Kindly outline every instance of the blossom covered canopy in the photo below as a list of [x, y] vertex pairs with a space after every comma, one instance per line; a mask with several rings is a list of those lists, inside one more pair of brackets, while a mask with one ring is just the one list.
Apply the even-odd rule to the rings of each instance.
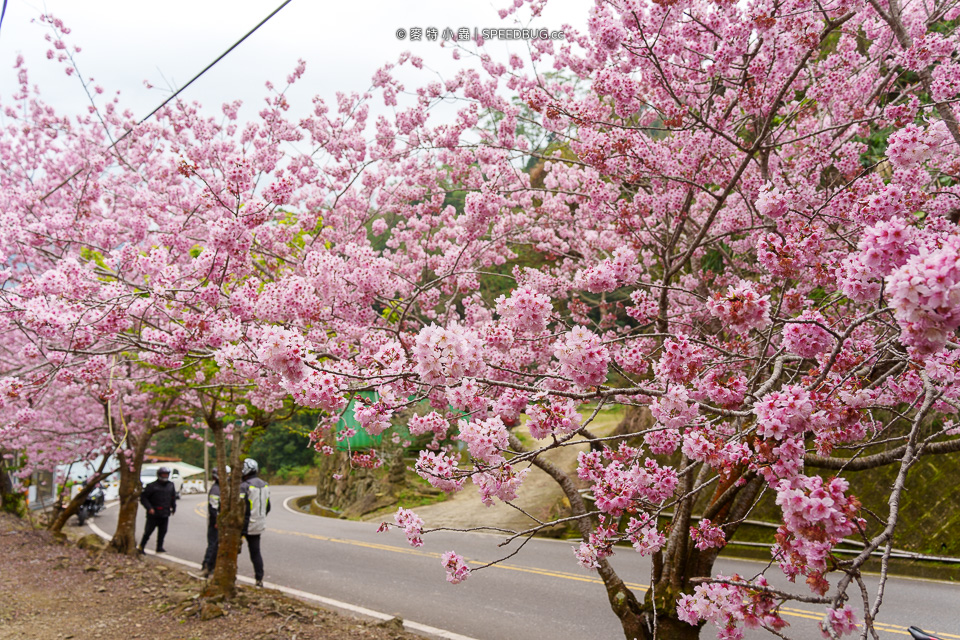
[[[960, 261], [958, 159], [956, 2], [900, 5], [899, 0], [710, 2], [705, 0], [615, 0], [594, 5], [584, 34], [568, 29], [566, 42], [531, 41], [530, 60], [495, 61], [479, 43], [458, 43], [456, 50], [478, 56], [453, 77], [405, 88], [386, 64], [367, 94], [340, 95], [335, 106], [316, 99], [308, 117], [292, 119], [284, 90], [273, 87], [258, 120], [241, 126], [231, 104], [215, 119], [193, 104], [168, 107], [111, 150], [110, 141], [134, 124], [115, 102], [95, 103], [92, 115], [73, 120], [59, 116], [32, 93], [22, 60], [19, 89], [5, 107], [0, 184], [0, 248], [4, 261], [0, 321], [8, 372], [0, 388], [15, 412], [2, 429], [3, 442], [32, 431], [24, 403], [57, 382], [100, 384], [114, 374], [113, 357], [166, 375], [199, 367], [191, 384], [241, 387], [250, 405], [266, 412], [288, 401], [323, 413], [313, 437], [319, 450], [330, 452], [331, 428], [346, 410], [372, 435], [403, 421], [412, 435], [426, 437], [414, 468], [430, 484], [450, 493], [474, 484], [484, 504], [515, 500], [535, 465], [563, 486], [582, 538], [574, 557], [600, 574], [611, 594], [626, 592], [607, 559], [621, 540], [656, 558], [653, 583], [682, 587], [676, 610], [656, 615], [630, 593], [623, 607], [611, 601], [629, 637], [647, 637], [643, 620], [662, 614], [690, 624], [709, 619], [729, 639], [748, 627], [783, 628], [776, 604], [791, 595], [772, 590], [764, 577], [701, 579], [763, 491], [772, 493], [781, 512], [773, 563], [791, 580], [801, 576], [825, 611], [824, 633], [835, 636], [856, 628], [848, 590], [870, 553], [890, 547], [907, 472], [922, 454], [960, 450], [956, 436]], [[867, 523], [846, 479], [819, 473], [899, 464], [886, 521]], [[651, 420], [635, 433], [601, 437], [593, 426], [597, 413], [612, 406], [648, 411]], [[586, 442], [574, 474], [543, 461], [550, 450]], [[394, 521], [417, 546], [427, 532], [417, 514], [401, 508]], [[454, 551], [441, 558], [452, 584], [477, 573]], [[50, 57], [71, 65], [64, 25], [48, 17], [55, 43]], [[858, 534], [865, 550], [851, 561], [831, 555], [836, 543]], [[447, 99], [461, 105], [454, 119], [434, 123], [432, 108]], [[588, 514], [577, 489], [589, 489], [597, 509]], [[397, 64], [420, 70], [424, 61], [405, 54]], [[373, 118], [370, 105], [379, 98], [389, 109]], [[353, 463], [373, 467], [380, 459], [368, 453]], [[693, 523], [694, 504], [708, 505]]]

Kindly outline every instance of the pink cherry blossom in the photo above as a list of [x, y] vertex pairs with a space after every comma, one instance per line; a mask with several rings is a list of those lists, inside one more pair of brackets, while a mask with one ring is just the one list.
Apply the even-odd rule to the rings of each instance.
[[751, 283], [742, 282], [735, 287], [731, 287], [725, 294], [716, 293], [706, 304], [711, 313], [721, 321], [726, 329], [739, 334], [747, 333], [752, 329], [762, 330], [770, 324], [769, 312], [770, 308], [769, 296], [760, 296]]
[[607, 349], [602, 343], [599, 337], [581, 326], [577, 326], [565, 336], [564, 340], [556, 344], [555, 354], [560, 364], [561, 374], [570, 378], [577, 385], [583, 387], [598, 385], [605, 381], [610, 357]]
[[441, 562], [447, 574], [447, 581], [453, 584], [458, 584], [466, 579], [470, 574], [470, 569], [467, 565], [464, 559], [453, 551], [449, 551], [442, 554], [441, 558]]

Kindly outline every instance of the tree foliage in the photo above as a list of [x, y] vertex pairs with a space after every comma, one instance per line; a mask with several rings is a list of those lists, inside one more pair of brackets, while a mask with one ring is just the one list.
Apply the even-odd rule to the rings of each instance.
[[[0, 307], [8, 366], [0, 390], [12, 416], [2, 433], [41, 433], [31, 406], [57, 382], [108, 386], [120, 366], [133, 390], [155, 375], [215, 432], [221, 471], [227, 439], [239, 439], [291, 402], [321, 414], [311, 438], [319, 452], [333, 454], [328, 436], [353, 398], [353, 417], [371, 435], [381, 434], [402, 411], [426, 401], [432, 410], [408, 418], [409, 433], [432, 438], [415, 465], [429, 483], [451, 493], [474, 483], [484, 503], [515, 499], [532, 465], [551, 475], [568, 497], [582, 537], [575, 559], [599, 574], [627, 637], [694, 637], [705, 619], [730, 639], [757, 625], [782, 634], [779, 604], [793, 598], [824, 605], [823, 632], [835, 638], [877, 618], [883, 594], [857, 593], [861, 568], [872, 553], [890, 551], [907, 474], [926, 455], [956, 451], [960, 251], [956, 97], [960, 84], [954, 2], [903, 5], [897, 0], [708, 2], [704, 0], [617, 0], [592, 7], [586, 32], [531, 42], [530, 59], [493, 60], [478, 43], [459, 43], [454, 52], [476, 56], [453, 77], [406, 90], [387, 64], [375, 74], [370, 93], [339, 96], [335, 106], [316, 99], [308, 117], [291, 118], [285, 90], [273, 88], [258, 120], [241, 126], [231, 103], [217, 119], [181, 102], [136, 128], [116, 102], [94, 103], [91, 115], [72, 120], [59, 116], [30, 91], [22, 61], [20, 90], [5, 111], [0, 198], [0, 246], [7, 266]], [[774, 492], [782, 517], [770, 569], [807, 585], [787, 593], [758, 578], [713, 576], [714, 560], [764, 492]], [[866, 514], [843, 476], [886, 465], [897, 469], [884, 514]], [[623, 583], [608, 560], [620, 541], [653, 558], [652, 588], [642, 601]], [[600, 438], [590, 430], [595, 412], [611, 405], [648, 408], [655, 422], [637, 433]], [[573, 476], [549, 463], [541, 453], [588, 441]], [[51, 57], [73, 67], [64, 25], [47, 17], [53, 31]], [[457, 584], [477, 572], [452, 551], [442, 557], [449, 581]], [[403, 508], [395, 520], [417, 547], [427, 525]], [[858, 537], [864, 552], [851, 559], [831, 553], [844, 537]], [[461, 104], [456, 118], [435, 124], [432, 109], [445, 100]], [[355, 468], [382, 465], [376, 450], [351, 454]], [[553, 523], [534, 521], [509, 539], [527, 538]], [[522, 421], [535, 441], [526, 447], [515, 432]], [[588, 510], [577, 490], [589, 487], [597, 506]], [[405, 54], [397, 63], [418, 70], [423, 60]], [[442, 442], [453, 434], [466, 451]], [[375, 99], [389, 108], [374, 118]], [[694, 505], [707, 505], [694, 525]]]

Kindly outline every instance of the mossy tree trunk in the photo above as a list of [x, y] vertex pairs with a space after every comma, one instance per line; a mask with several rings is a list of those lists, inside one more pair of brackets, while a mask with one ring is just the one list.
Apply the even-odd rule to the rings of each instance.
[[[223, 420], [216, 416], [216, 403], [205, 416], [205, 421], [213, 436], [216, 449], [216, 458], [219, 477], [228, 479], [220, 484], [220, 509], [217, 521], [218, 533], [218, 549], [213, 577], [202, 594], [207, 597], [221, 595], [226, 598], [233, 598], [236, 594], [236, 581], [239, 555], [242, 542], [242, 532], [246, 507], [240, 495], [240, 487], [242, 480], [242, 473], [240, 456], [243, 444], [243, 434], [241, 430], [235, 430], [229, 447]], [[254, 429], [269, 423], [269, 417], [259, 415], [254, 418]], [[229, 474], [226, 470], [228, 464], [231, 468]]]
[[15, 491], [12, 473], [13, 472], [3, 454], [8, 453], [4, 450], [0, 448], [0, 511], [11, 513], [22, 517], [26, 510], [25, 498], [22, 494]]
[[[241, 471], [239, 461], [239, 441], [228, 449], [224, 422], [215, 415], [216, 405], [213, 405], [210, 412], [204, 416], [208, 430], [212, 433], [215, 445], [218, 474], [221, 479], [220, 486], [220, 508], [217, 520], [218, 548], [214, 574], [203, 595], [211, 596], [219, 594], [231, 599], [236, 593], [237, 562], [241, 543], [244, 513], [239, 491], [241, 480]], [[230, 465], [230, 473], [225, 469]], [[238, 432], [235, 437], [241, 437]]]
[[[689, 473], [684, 482], [685, 494], [690, 495], [678, 503], [667, 543], [653, 558], [652, 588], [647, 591], [643, 604], [641, 632], [637, 640], [669, 639], [692, 640], [698, 638], [703, 625], [695, 626], [679, 620], [675, 604], [681, 595], [693, 592], [697, 579], [710, 578], [720, 550], [715, 548], [700, 551], [693, 543], [689, 534], [693, 503], [697, 497], [689, 492], [703, 477], [694, 480], [694, 473]], [[721, 479], [703, 515], [723, 527], [727, 540], [732, 538], [737, 528], [756, 500], [764, 481], [752, 475], [742, 476], [737, 473]]]
[[[682, 478], [681, 493], [684, 497], [675, 505], [675, 513], [666, 544], [653, 558], [652, 585], [641, 602], [619, 577], [607, 559], [599, 559], [597, 571], [603, 582], [611, 609], [620, 621], [625, 638], [629, 640], [697, 640], [703, 625], [691, 625], [678, 619], [676, 604], [681, 595], [692, 592], [698, 578], [710, 577], [719, 549], [700, 551], [692, 543], [689, 530], [697, 494], [692, 490], [703, 483], [710, 470], [685, 458], [676, 466], [691, 469]], [[762, 485], [762, 480], [741, 470], [721, 479], [703, 516], [722, 526], [729, 541], [755, 501]], [[531, 461], [550, 476], [560, 487], [569, 501], [582, 538], [588, 539], [596, 523], [587, 509], [574, 478], [548, 461], [541, 455]], [[654, 425], [647, 408], [631, 408], [615, 432], [626, 440], [637, 439], [642, 431]], [[522, 443], [511, 433], [509, 446], [516, 451], [524, 451]], [[595, 440], [589, 433], [584, 432], [586, 439]]]
[[119, 464], [119, 486], [118, 490], [119, 504], [117, 526], [108, 547], [120, 554], [133, 555], [137, 553], [136, 521], [142, 487], [140, 480], [140, 473], [146, 448], [154, 432], [149, 431], [142, 437], [138, 437], [131, 433], [127, 435], [127, 442], [131, 445], [132, 455], [127, 455], [122, 449], [117, 452]]

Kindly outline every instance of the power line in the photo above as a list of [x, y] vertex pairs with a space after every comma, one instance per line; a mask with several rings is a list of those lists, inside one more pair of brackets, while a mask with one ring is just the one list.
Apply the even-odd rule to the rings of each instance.
[[8, 0], [3, 0], [2, 10], [1, 8], [0, 11], [0, 27], [2, 27], [2, 23], [5, 16], [5, 13], [7, 8]]
[[142, 119], [137, 125], [141, 124], [152, 116], [188, 87], [196, 80], [215, 65], [281, 10], [293, 0], [285, 0], [284, 2], [249, 31], [240, 39], [197, 74], [189, 81], [149, 114]]
[[[137, 122], [137, 126], [144, 123], [175, 98], [231, 52], [293, 0], [286, 0], [262, 20], [185, 84], [147, 115]], [[44, 201], [80, 174], [83, 169], [79, 169], [41, 198], [40, 202]], [[104, 151], [109, 151], [126, 138], [135, 129], [129, 129]], [[4, 0], [4, 10], [6, 7], [6, 0]], [[0, 14], [0, 22], [2, 22], [2, 14]]]

